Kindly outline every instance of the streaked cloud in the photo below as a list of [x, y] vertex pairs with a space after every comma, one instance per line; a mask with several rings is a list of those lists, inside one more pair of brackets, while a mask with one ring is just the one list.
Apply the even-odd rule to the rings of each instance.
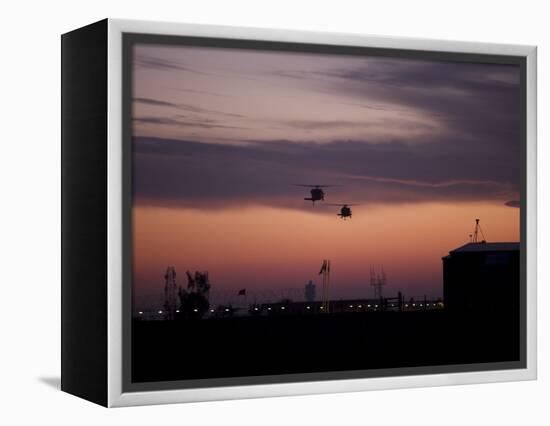
[[521, 206], [521, 204], [519, 200], [510, 200], [512, 201], [507, 201], [505, 204], [506, 206], [516, 208], [520, 208]]
[[134, 180], [135, 198], [140, 203], [156, 205], [175, 205], [202, 208], [220, 207], [238, 204], [284, 206], [291, 208], [303, 208], [303, 197], [308, 190], [297, 189], [293, 183], [326, 183], [340, 185], [329, 190], [333, 201], [360, 202], [368, 204], [436, 201], [445, 200], [467, 201], [492, 200], [502, 203], [517, 195], [519, 190], [514, 168], [500, 169], [483, 169], [478, 167], [478, 158], [470, 152], [454, 155], [455, 163], [442, 163], [448, 156], [444, 145], [431, 144], [420, 147], [413, 147], [399, 143], [378, 144], [344, 141], [322, 144], [279, 141], [256, 143], [241, 146], [202, 143], [189, 141], [146, 138], [136, 138], [134, 142], [136, 175]]

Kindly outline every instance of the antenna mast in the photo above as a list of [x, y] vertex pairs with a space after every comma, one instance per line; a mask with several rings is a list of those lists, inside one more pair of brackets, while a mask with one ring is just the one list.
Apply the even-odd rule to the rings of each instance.
[[[480, 221], [481, 220], [477, 218], [474, 232], [473, 237], [471, 242], [476, 243], [480, 243], [478, 242], [485, 243], [486, 241], [486, 239], [484, 234], [479, 223]], [[480, 242], [479, 238], [479, 234], [481, 234], [482, 239]]]

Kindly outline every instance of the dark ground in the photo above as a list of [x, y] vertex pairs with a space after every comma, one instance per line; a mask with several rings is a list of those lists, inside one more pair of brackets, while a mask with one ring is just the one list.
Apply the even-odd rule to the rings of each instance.
[[459, 364], [518, 361], [520, 354], [518, 317], [510, 313], [481, 313], [453, 314], [443, 311], [420, 311], [416, 312], [383, 312], [349, 313], [303, 316], [251, 317], [181, 321], [133, 321], [132, 346], [132, 382], [144, 382], [303, 373]]

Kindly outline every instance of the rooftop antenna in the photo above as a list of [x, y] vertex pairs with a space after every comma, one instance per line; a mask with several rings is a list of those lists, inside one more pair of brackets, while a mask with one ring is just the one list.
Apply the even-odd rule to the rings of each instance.
[[[481, 220], [477, 218], [476, 221], [475, 230], [473, 236], [472, 242], [475, 243], [486, 243], [486, 239], [484, 234], [479, 223], [480, 221]], [[479, 238], [479, 234], [481, 234], [482, 239], [480, 242]]]

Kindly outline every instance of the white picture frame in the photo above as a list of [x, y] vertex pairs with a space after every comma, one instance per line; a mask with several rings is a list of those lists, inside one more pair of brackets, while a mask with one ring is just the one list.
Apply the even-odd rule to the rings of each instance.
[[[108, 19], [107, 24], [107, 196], [106, 210], [107, 220], [106, 240], [107, 276], [107, 327], [106, 340], [107, 356], [106, 399], [103, 404], [110, 407], [250, 398], [418, 387], [527, 380], [534, 380], [537, 376], [536, 304], [537, 200], [537, 153], [536, 132], [537, 84], [536, 47], [528, 46], [432, 40], [392, 37], [267, 29]], [[139, 34], [162, 35], [315, 44], [333, 46], [351, 46], [431, 52], [463, 53], [477, 55], [507, 55], [525, 59], [526, 75], [526, 119], [525, 123], [526, 157], [526, 251], [526, 368], [437, 374], [419, 374], [399, 376], [294, 382], [162, 390], [125, 391], [123, 368], [124, 357], [123, 286], [123, 260], [124, 256], [123, 231], [123, 121], [123, 34]]]

